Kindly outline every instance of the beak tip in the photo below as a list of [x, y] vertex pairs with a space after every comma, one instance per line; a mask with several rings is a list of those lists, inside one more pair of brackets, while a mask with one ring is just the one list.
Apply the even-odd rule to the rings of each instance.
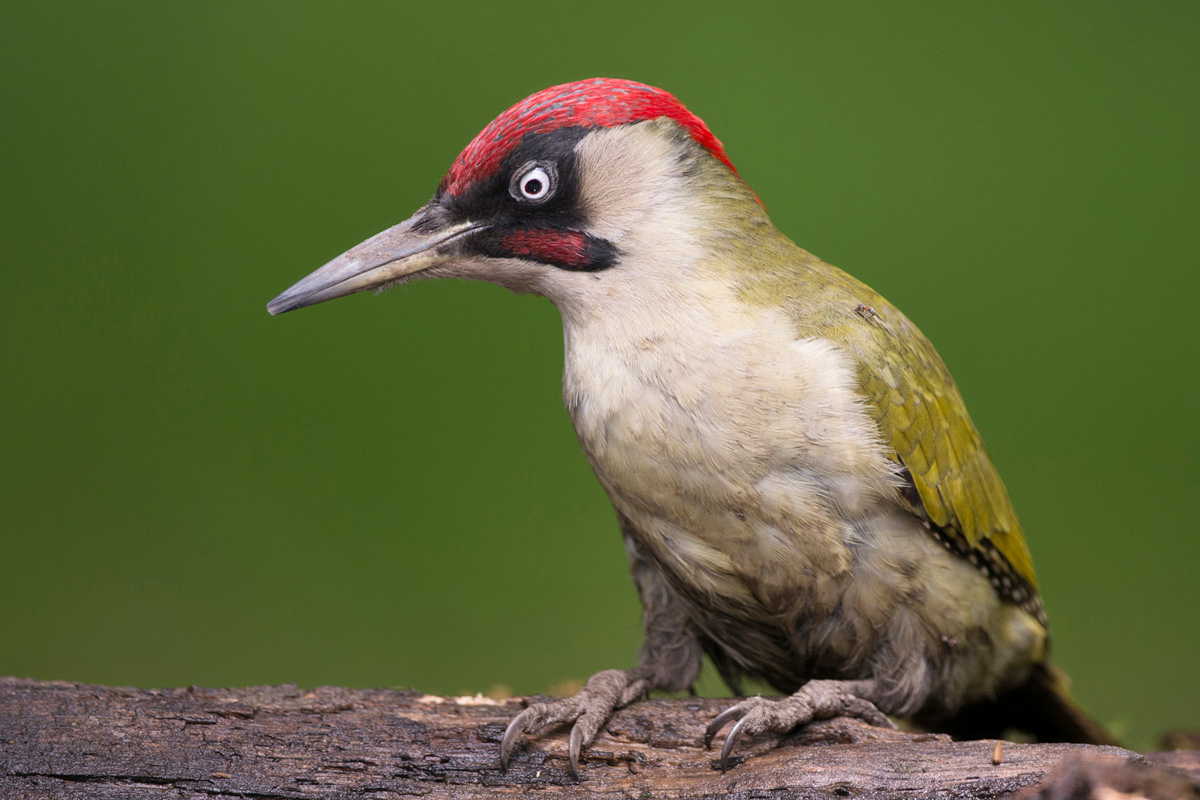
[[288, 301], [288, 300], [283, 294], [270, 301], [266, 306], [266, 310], [270, 315], [275, 316], [294, 309], [296, 306]]
[[266, 310], [273, 316], [365, 290], [387, 285], [399, 279], [423, 270], [452, 256], [439, 250], [442, 245], [488, 226], [470, 221], [463, 221], [447, 226], [428, 225], [429, 212], [427, 207], [419, 210], [409, 219], [378, 234], [329, 262], [267, 303]]

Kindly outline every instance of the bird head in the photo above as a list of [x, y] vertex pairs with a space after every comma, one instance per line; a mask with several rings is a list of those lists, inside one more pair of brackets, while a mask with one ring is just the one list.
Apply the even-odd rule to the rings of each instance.
[[729, 205], [753, 207], [751, 214], [762, 214], [756, 198], [737, 175], [722, 146], [706, 125], [668, 92], [628, 80], [592, 79], [547, 88], [514, 105], [486, 126], [454, 161], [431, 200], [410, 218], [370, 238], [320, 268], [268, 303], [268, 312], [277, 314], [369, 289], [382, 289], [417, 278], [456, 277], [489, 281], [518, 292], [543, 294], [562, 307], [584, 295], [602, 293], [609, 274], [645, 272], [693, 262], [698, 254], [687, 252], [704, 233], [711, 234]]

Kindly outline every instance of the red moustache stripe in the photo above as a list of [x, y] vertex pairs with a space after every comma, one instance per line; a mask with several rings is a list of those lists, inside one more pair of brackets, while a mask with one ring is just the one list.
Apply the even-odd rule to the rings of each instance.
[[587, 236], [581, 232], [540, 229], [526, 229], [516, 231], [505, 236], [503, 240], [504, 249], [518, 256], [522, 256], [575, 268], [585, 268], [591, 263], [587, 250]]

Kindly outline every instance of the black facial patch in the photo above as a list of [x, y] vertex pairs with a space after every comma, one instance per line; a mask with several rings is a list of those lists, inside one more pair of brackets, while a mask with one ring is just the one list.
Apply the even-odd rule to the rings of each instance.
[[[529, 134], [504, 160], [494, 174], [484, 181], [474, 181], [462, 195], [453, 195], [441, 187], [433, 202], [443, 208], [451, 218], [486, 223], [490, 227], [464, 241], [464, 248], [487, 256], [524, 258], [569, 270], [600, 271], [616, 264], [618, 252], [610, 242], [586, 233], [587, 223], [580, 201], [580, 181], [578, 161], [574, 148], [590, 129], [579, 127], [566, 127], [543, 134]], [[557, 173], [554, 195], [537, 203], [524, 202], [514, 197], [510, 189], [515, 172], [531, 162], [552, 164]]]

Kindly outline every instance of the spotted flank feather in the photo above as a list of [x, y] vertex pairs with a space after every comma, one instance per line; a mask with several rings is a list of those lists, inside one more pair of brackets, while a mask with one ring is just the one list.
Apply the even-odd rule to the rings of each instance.
[[930, 524], [930, 530], [946, 549], [964, 558], [987, 575], [998, 595], [1020, 607], [1036, 619], [1044, 628], [1049, 627], [1042, 599], [1036, 588], [1014, 569], [1009, 561], [990, 540], [984, 539], [975, 547], [968, 545], [961, 532], [948, 528], [936, 527]]

